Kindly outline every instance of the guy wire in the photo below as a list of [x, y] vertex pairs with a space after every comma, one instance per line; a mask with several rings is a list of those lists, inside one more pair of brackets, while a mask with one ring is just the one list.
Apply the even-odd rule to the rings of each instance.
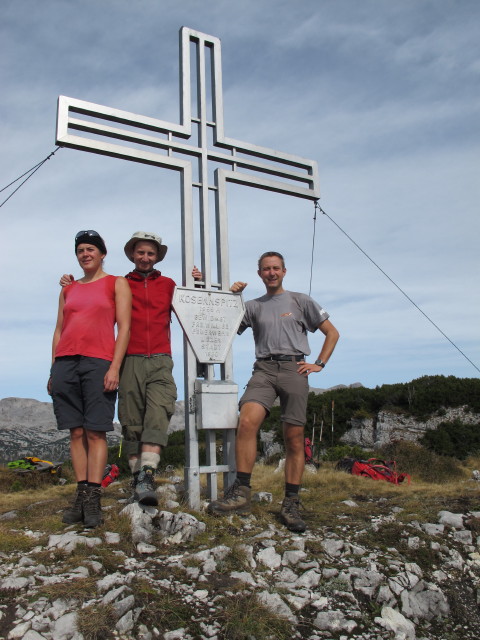
[[[407, 294], [355, 241], [322, 209], [317, 200], [315, 202], [315, 216], [317, 209], [331, 221], [366, 257], [402, 294], [437, 330], [480, 374], [480, 369], [445, 333]], [[312, 249], [312, 267], [313, 265], [313, 247]], [[311, 285], [311, 277], [310, 279], [310, 287]]]
[[38, 169], [58, 151], [62, 147], [57, 147], [54, 151], [49, 154], [46, 158], [30, 169], [1, 189], [0, 188], [0, 193], [12, 185], [26, 175], [28, 177], [0, 204], [0, 208], [13, 196]]

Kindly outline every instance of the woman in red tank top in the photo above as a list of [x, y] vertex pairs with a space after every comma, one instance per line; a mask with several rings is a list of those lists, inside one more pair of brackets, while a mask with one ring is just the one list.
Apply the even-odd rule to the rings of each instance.
[[[52, 344], [52, 369], [48, 387], [52, 397], [59, 430], [69, 429], [71, 458], [77, 482], [77, 491], [72, 505], [64, 511], [62, 521], [68, 524], [82, 522], [87, 527], [95, 527], [102, 523], [100, 498], [102, 478], [107, 460], [107, 446], [106, 433], [113, 430], [113, 418], [120, 368], [129, 341], [131, 306], [131, 290], [125, 278], [110, 276], [103, 269], [103, 260], [107, 252], [104, 241], [95, 230], [80, 231], [75, 238], [75, 254], [84, 274], [82, 278], [63, 288], [60, 294], [57, 321]], [[118, 331], [115, 337], [115, 323]]]

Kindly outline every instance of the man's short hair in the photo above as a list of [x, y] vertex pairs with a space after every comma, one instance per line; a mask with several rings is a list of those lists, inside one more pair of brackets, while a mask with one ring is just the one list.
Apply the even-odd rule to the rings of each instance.
[[281, 260], [282, 264], [282, 268], [285, 269], [285, 261], [283, 255], [278, 252], [273, 251], [269, 251], [264, 253], [260, 256], [260, 257], [258, 261], [258, 267], [259, 271], [261, 268], [261, 264], [263, 259], [269, 257], [277, 257]]

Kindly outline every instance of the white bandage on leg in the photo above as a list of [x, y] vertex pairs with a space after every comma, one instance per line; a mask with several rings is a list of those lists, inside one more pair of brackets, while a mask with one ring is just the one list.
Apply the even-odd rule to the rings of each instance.
[[156, 453], [152, 452], [141, 452], [140, 465], [141, 467], [148, 466], [154, 468], [152, 469], [157, 469], [160, 461], [160, 455]]

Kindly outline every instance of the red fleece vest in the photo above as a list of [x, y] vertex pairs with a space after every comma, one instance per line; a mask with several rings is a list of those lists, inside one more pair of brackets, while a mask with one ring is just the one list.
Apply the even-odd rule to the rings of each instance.
[[164, 353], [171, 354], [170, 333], [171, 311], [171, 304], [175, 283], [172, 279], [162, 276], [159, 271], [153, 270], [146, 278], [133, 271], [126, 276], [132, 292], [132, 309], [130, 341], [127, 350], [127, 355], [136, 354], [151, 355], [157, 353]]

